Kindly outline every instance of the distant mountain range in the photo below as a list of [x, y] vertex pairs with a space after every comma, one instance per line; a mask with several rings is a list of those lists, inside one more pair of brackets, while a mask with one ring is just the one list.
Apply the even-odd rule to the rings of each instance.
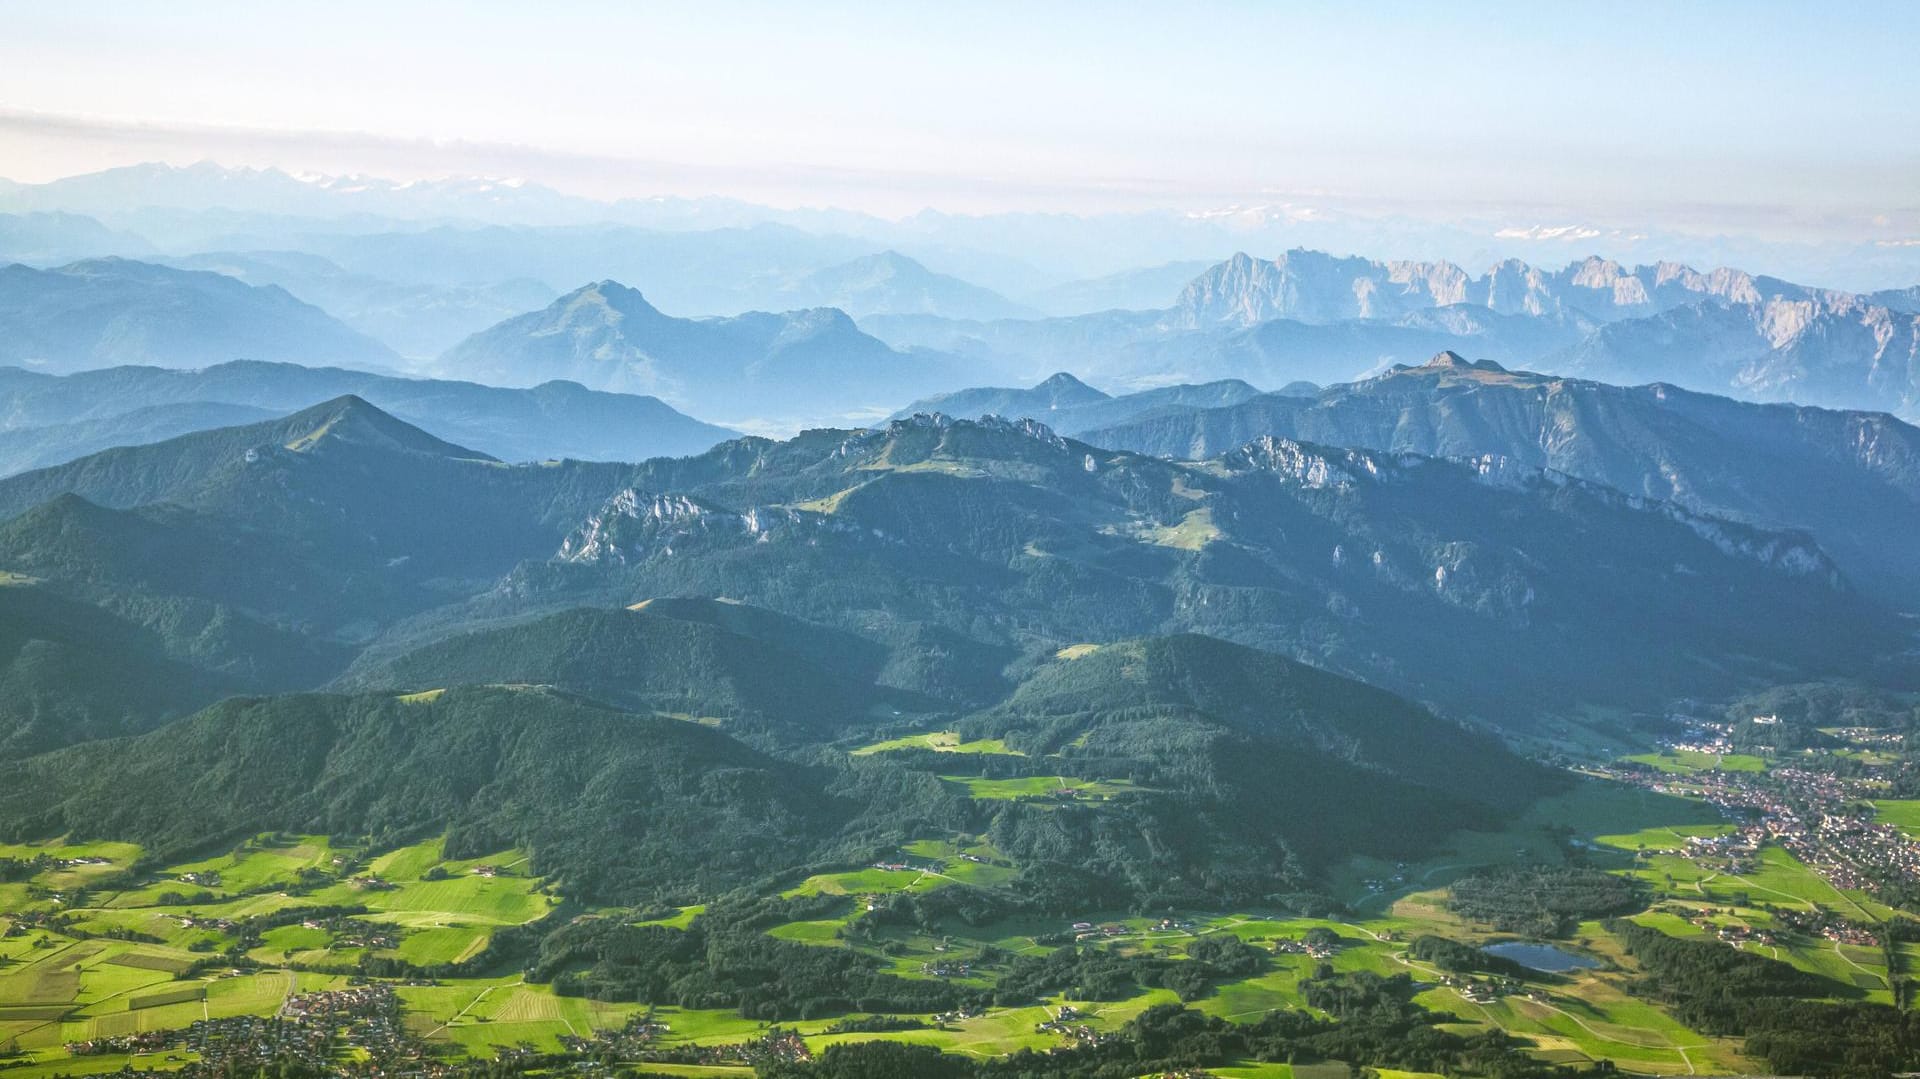
[[[604, 282], [471, 334], [426, 365], [437, 374], [519, 386], [565, 377], [595, 388], [655, 393], [693, 411], [769, 428], [879, 414], [906, 396], [952, 387], [966, 369], [1000, 376], [1062, 366], [1119, 386], [1236, 379], [1263, 386], [1339, 382], [1445, 350], [1614, 382], [1658, 381], [1750, 399], [1883, 409], [1911, 417], [1920, 406], [1920, 316], [1863, 298], [1727, 271], [1702, 274], [1671, 264], [1631, 269], [1593, 259], [1551, 274], [1509, 262], [1476, 279], [1447, 264], [1382, 263], [1292, 252], [1269, 263], [1236, 256], [1193, 281], [1174, 308], [1049, 319], [958, 320], [938, 314], [873, 314], [856, 326], [836, 307], [701, 320], [671, 319], [630, 289], [607, 301]], [[12, 330], [0, 358], [44, 370], [69, 371], [128, 362], [191, 367], [239, 356], [392, 368], [406, 362], [385, 346], [267, 282], [285, 282], [351, 315], [362, 326], [423, 349], [550, 294], [538, 283], [397, 285], [307, 254], [266, 253], [194, 256], [183, 264], [222, 269], [217, 275], [116, 259], [91, 260], [44, 272], [16, 266], [0, 272], [0, 324]], [[782, 293], [790, 298], [831, 298], [859, 309], [995, 310], [1013, 306], [890, 252], [839, 266]], [[1910, 289], [1880, 298], [1907, 305]]]
[[357, 395], [441, 436], [511, 461], [554, 459], [629, 460], [699, 452], [738, 433], [689, 418], [655, 398], [590, 391], [572, 382], [552, 381], [525, 389], [497, 388], [456, 381], [399, 378], [343, 369], [237, 361], [195, 370], [124, 366], [59, 377], [13, 368], [0, 368], [0, 476], [54, 464], [110, 447], [135, 445], [284, 414], [347, 394]]
[[[1051, 313], [1072, 314], [1112, 307], [1163, 306], [1181, 281], [1149, 301], [1062, 309], [1041, 298], [1052, 287], [1178, 261], [1216, 261], [1226, 252], [1304, 247], [1336, 251], [1405, 251], [1429, 259], [1518, 258], [1554, 264], [1596, 248], [1617, 259], [1679, 258], [1702, 264], [1765, 266], [1776, 273], [1868, 289], [1920, 279], [1920, 256], [1910, 247], [1856, 243], [1813, 245], [1672, 232], [1633, 222], [1543, 222], [1490, 213], [1479, 219], [1445, 223], [1349, 210], [1336, 197], [1208, 208], [1080, 215], [1052, 213], [944, 213], [930, 209], [896, 221], [838, 208], [773, 208], [725, 198], [650, 197], [603, 201], [566, 194], [536, 183], [497, 177], [455, 177], [401, 181], [372, 176], [322, 176], [203, 163], [182, 167], [146, 162], [34, 185], [0, 180], [0, 212], [58, 211], [95, 217], [113, 229], [137, 233], [168, 253], [286, 247], [289, 238], [326, 232], [413, 232], [422, 225], [624, 226], [661, 232], [782, 227], [857, 241], [859, 249], [814, 266], [890, 248]], [[657, 281], [607, 265], [545, 278], [558, 283], [612, 277], [636, 284], [678, 313], [723, 313], [740, 310], [684, 306]], [[235, 245], [242, 235], [265, 241]]]
[[[920, 414], [942, 414], [962, 418], [998, 417], [1040, 420], [1059, 433], [1073, 436], [1083, 431], [1118, 424], [1165, 409], [1219, 408], [1261, 395], [1252, 385], [1235, 379], [1197, 385], [1178, 385], [1113, 397], [1086, 385], [1067, 372], [1058, 373], [1029, 389], [983, 388], [938, 395], [917, 401], [889, 418], [897, 420]], [[1309, 384], [1297, 384], [1277, 392], [1312, 395], [1318, 388]]]
[[[1063, 368], [1121, 390], [1237, 379], [1264, 387], [1349, 381], [1449, 350], [1507, 365], [1622, 383], [1657, 381], [1736, 397], [1920, 415], [1920, 286], [1856, 295], [1726, 268], [1702, 272], [1672, 261], [1634, 267], [1594, 256], [1550, 270], [1509, 258], [1476, 275], [1449, 261], [1380, 261], [1294, 249], [1270, 260], [1238, 254], [1170, 288], [1193, 264], [1174, 262], [1087, 288], [1166, 288], [1164, 306], [1037, 319], [1027, 305], [869, 241], [773, 223], [685, 232], [627, 226], [453, 226], [355, 230], [335, 223], [325, 232], [288, 232], [281, 250], [242, 230], [222, 252], [157, 257], [263, 287], [251, 294], [135, 262], [99, 258], [0, 278], [0, 359], [61, 371], [128, 362], [191, 366], [241, 357], [393, 369], [411, 363], [445, 375], [523, 382], [573, 376], [596, 388], [632, 387], [721, 418], [770, 428], [884, 414], [907, 397], [987, 380], [1023, 382]], [[499, 324], [554, 301], [553, 283], [601, 279], [641, 286], [655, 312], [718, 313], [738, 331], [694, 352], [722, 374], [711, 388], [675, 366], [661, 341], [619, 342], [625, 361], [576, 365], [542, 345], [540, 363], [506, 362]], [[67, 244], [125, 246], [100, 221], [37, 211], [8, 219], [23, 245], [44, 253]], [[805, 364], [791, 393], [766, 391], [791, 364], [765, 362], [770, 337], [808, 338], [807, 349], [849, 358], [842, 368]], [[871, 381], [884, 354], [864, 333], [901, 350], [921, 350], [914, 378]], [[483, 336], [492, 358], [465, 374], [436, 360], [476, 363]], [[312, 192], [301, 180], [251, 175], [232, 182], [282, 184]], [[760, 311], [801, 311], [772, 328]], [[616, 368], [632, 381], [596, 381]], [[757, 389], [741, 397], [740, 370]]]
[[0, 362], [56, 373], [123, 364], [195, 367], [237, 358], [393, 368], [401, 361], [391, 349], [276, 287], [253, 287], [221, 274], [180, 270], [112, 257], [78, 262], [48, 271], [17, 264], [0, 268]]
[[275, 285], [335, 316], [353, 328], [384, 343], [409, 359], [429, 359], [474, 333], [512, 315], [552, 302], [557, 292], [539, 281], [518, 279], [475, 285], [399, 284], [370, 274], [349, 272], [322, 256], [294, 251], [253, 251], [200, 254], [161, 261], [180, 268], [218, 272], [256, 286]]
[[147, 257], [155, 253], [153, 245], [144, 238], [111, 229], [91, 217], [63, 212], [36, 212], [23, 214], [0, 214], [0, 265], [17, 262], [40, 266], [56, 266], [92, 258], [112, 256]]
[[564, 295], [547, 308], [509, 319], [462, 342], [432, 363], [436, 373], [500, 385], [529, 385], [560, 377], [598, 389], [658, 395], [679, 407], [731, 423], [786, 425], [821, 418], [884, 414], [886, 404], [954, 382], [961, 368], [956, 358], [925, 350], [899, 351], [864, 333], [843, 312], [828, 308], [705, 319], [674, 318], [653, 307], [638, 291], [613, 281], [601, 281]]
[[1059, 317], [1113, 310], [1141, 310], [1161, 308], [1195, 278], [1208, 270], [1214, 264], [1205, 260], [1184, 260], [1055, 285], [1031, 295], [1025, 300], [1047, 316]]
[[1295, 250], [1269, 261], [1238, 254], [1193, 279], [1171, 307], [1151, 312], [1119, 311], [1043, 320], [958, 321], [911, 315], [875, 315], [863, 327], [891, 342], [961, 353], [1011, 373], [1065, 368], [1121, 384], [1237, 378], [1271, 386], [1293, 381], [1343, 382], [1446, 350], [1476, 355], [1507, 364], [1621, 382], [1658, 381], [1747, 399], [1887, 410], [1911, 417], [1920, 414], [1920, 320], [1911, 290], [1889, 290], [1866, 298], [1721, 268], [1706, 274], [1672, 262], [1631, 268], [1593, 257], [1551, 272], [1509, 260], [1476, 277], [1451, 263], [1387, 262]]
[[1608, 324], [1571, 347], [1545, 355], [1537, 362], [1546, 369], [1615, 382], [1658, 381], [1755, 400], [1885, 410], [1911, 419], [1920, 417], [1920, 314], [1897, 311], [1848, 294], [1818, 293], [1802, 298], [1776, 297], [1761, 303], [1687, 305], [1644, 318]]
[[1236, 378], [1271, 388], [1297, 382], [1328, 383], [1352, 380], [1396, 362], [1417, 362], [1439, 350], [1471, 350], [1515, 363], [1577, 343], [1591, 326], [1578, 320], [1499, 315], [1483, 308], [1418, 310], [1391, 320], [1357, 319], [1318, 324], [1278, 318], [1246, 327], [1228, 323], [1202, 329], [1184, 327], [1173, 308], [1152, 311], [1113, 311], [1065, 318], [971, 322], [923, 316], [876, 315], [860, 321], [863, 329], [898, 346], [927, 348], [966, 356], [980, 368], [1013, 378], [1038, 377], [1048, 371], [1066, 369], [1113, 386], [1135, 388]]
[[1248, 326], [1282, 317], [1315, 324], [1354, 319], [1392, 319], [1418, 310], [1463, 305], [1485, 308], [1498, 314], [1539, 316], [1574, 312], [1596, 322], [1643, 316], [1711, 298], [1730, 303], [1756, 304], [1783, 297], [1804, 298], [1814, 290], [1725, 268], [1704, 274], [1674, 262], [1628, 268], [1605, 258], [1590, 257], [1555, 271], [1537, 268], [1517, 260], [1505, 260], [1477, 277], [1449, 262], [1380, 261], [1294, 249], [1268, 261], [1239, 253], [1190, 282], [1175, 305], [1178, 319], [1190, 327], [1224, 323]]
[[962, 319], [1023, 318], [1038, 314], [991, 291], [948, 275], [935, 273], [911, 258], [894, 251], [886, 251], [811, 272], [779, 290], [781, 309], [832, 307], [856, 318], [872, 314], [923, 314]]

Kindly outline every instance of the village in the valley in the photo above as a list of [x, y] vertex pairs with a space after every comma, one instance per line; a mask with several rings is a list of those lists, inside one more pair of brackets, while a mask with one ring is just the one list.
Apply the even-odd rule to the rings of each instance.
[[[1823, 750], [1804, 750], [1764, 767], [1703, 767], [1668, 771], [1632, 759], [1584, 771], [1655, 792], [1698, 799], [1716, 807], [1733, 827], [1710, 834], [1679, 836], [1669, 850], [1642, 849], [1639, 855], [1676, 854], [1704, 868], [1734, 875], [1752, 871], [1768, 843], [1785, 850], [1839, 890], [1868, 892], [1920, 882], [1920, 840], [1900, 826], [1881, 819], [1875, 801], [1886, 798], [1888, 783], [1873, 751], [1896, 748], [1901, 735], [1867, 728], [1840, 728], [1831, 732], [1862, 765], [1857, 775], [1820, 767]], [[1684, 734], [1665, 744], [1664, 751], [1679, 758], [1720, 762], [1743, 755], [1734, 742], [1735, 723], [1689, 721]], [[1844, 944], [1873, 945], [1878, 940], [1871, 928], [1825, 911], [1810, 915], [1787, 909], [1776, 914], [1794, 929]], [[1715, 931], [1730, 942], [1770, 943], [1766, 929], [1718, 924]], [[1778, 722], [1774, 716], [1756, 716], [1752, 724], [1762, 729]]]

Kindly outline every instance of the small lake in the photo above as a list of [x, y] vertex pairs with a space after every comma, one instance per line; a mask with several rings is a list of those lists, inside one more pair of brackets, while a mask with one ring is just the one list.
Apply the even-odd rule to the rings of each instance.
[[1573, 954], [1547, 944], [1512, 941], [1485, 946], [1481, 949], [1489, 954], [1511, 960], [1533, 970], [1551, 973], [1594, 968], [1599, 965], [1596, 961], [1584, 956]]

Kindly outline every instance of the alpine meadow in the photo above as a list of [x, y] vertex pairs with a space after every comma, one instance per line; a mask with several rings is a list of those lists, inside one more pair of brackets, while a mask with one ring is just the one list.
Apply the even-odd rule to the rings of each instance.
[[1920, 1075], [1920, 65], [1920, 8], [1881, 1], [1568, 7], [1399, 4], [618, 3], [46, 4], [0, 0], [0, 1079], [1558, 1079]]

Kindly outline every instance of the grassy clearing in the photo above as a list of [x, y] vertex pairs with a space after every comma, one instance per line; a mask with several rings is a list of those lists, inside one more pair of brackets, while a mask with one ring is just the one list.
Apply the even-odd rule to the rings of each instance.
[[1903, 800], [1887, 799], [1874, 801], [1876, 820], [1896, 826], [1911, 836], [1920, 837], [1920, 800]]
[[1625, 760], [1646, 765], [1667, 773], [1686, 774], [1716, 770], [1727, 772], [1760, 772], [1766, 770], [1766, 761], [1761, 757], [1744, 754], [1717, 755], [1693, 750], [1667, 750], [1662, 752], [1629, 756]]
[[472, 875], [441, 880], [411, 882], [395, 890], [366, 892], [361, 900], [374, 914], [369, 917], [403, 925], [430, 926], [446, 923], [470, 923], [494, 925], [518, 925], [544, 915], [550, 906], [549, 897], [534, 892], [536, 882], [525, 878], [489, 878]]
[[492, 1056], [498, 1048], [527, 1042], [549, 1052], [560, 1049], [562, 1035], [588, 1036], [595, 1030], [616, 1028], [646, 1009], [640, 1005], [592, 1001], [582, 998], [557, 996], [546, 986], [523, 984], [518, 978], [466, 981], [459, 985], [403, 988], [400, 992], [407, 1008], [409, 1027], [429, 1041], [451, 1046], [473, 1055]]
[[811, 895], [878, 895], [902, 892], [924, 892], [951, 882], [936, 875], [918, 870], [883, 870], [876, 867], [844, 872], [815, 875], [782, 894], [788, 897]]
[[[352, 857], [351, 851], [334, 847], [325, 836], [304, 836], [288, 840], [258, 839], [242, 845], [226, 855], [170, 867], [159, 874], [188, 890], [205, 889], [218, 894], [236, 894], [270, 887], [294, 885], [302, 881], [303, 875], [332, 874]], [[194, 884], [187, 877], [211, 879], [217, 877], [219, 884]]]
[[1103, 799], [1137, 793], [1142, 790], [1130, 782], [1121, 780], [1086, 780], [1059, 776], [998, 779], [963, 776], [941, 776], [943, 780], [963, 786], [970, 797], [979, 800], [1050, 799], [1071, 800], [1084, 798]]
[[1147, 528], [1140, 537], [1150, 544], [1184, 550], [1197, 551], [1220, 538], [1222, 533], [1213, 521], [1209, 508], [1202, 507], [1187, 512], [1176, 525]]
[[776, 938], [810, 944], [836, 946], [841, 944], [838, 936], [845, 924], [841, 919], [789, 922], [768, 930], [768, 935]]
[[471, 926], [451, 926], [436, 928], [415, 930], [404, 937], [395, 951], [399, 957], [415, 965], [428, 966], [459, 963], [472, 958], [484, 950], [491, 939], [491, 933], [486, 928]]
[[643, 926], [658, 926], [677, 929], [686, 929], [696, 917], [705, 912], [706, 904], [697, 904], [680, 908], [678, 913], [671, 917], [639, 921], [633, 924]]
[[951, 731], [941, 731], [927, 734], [911, 735], [873, 744], [852, 751], [852, 756], [867, 756], [890, 751], [919, 749], [947, 753], [1025, 756], [999, 739], [984, 739], [962, 742], [957, 734]]

